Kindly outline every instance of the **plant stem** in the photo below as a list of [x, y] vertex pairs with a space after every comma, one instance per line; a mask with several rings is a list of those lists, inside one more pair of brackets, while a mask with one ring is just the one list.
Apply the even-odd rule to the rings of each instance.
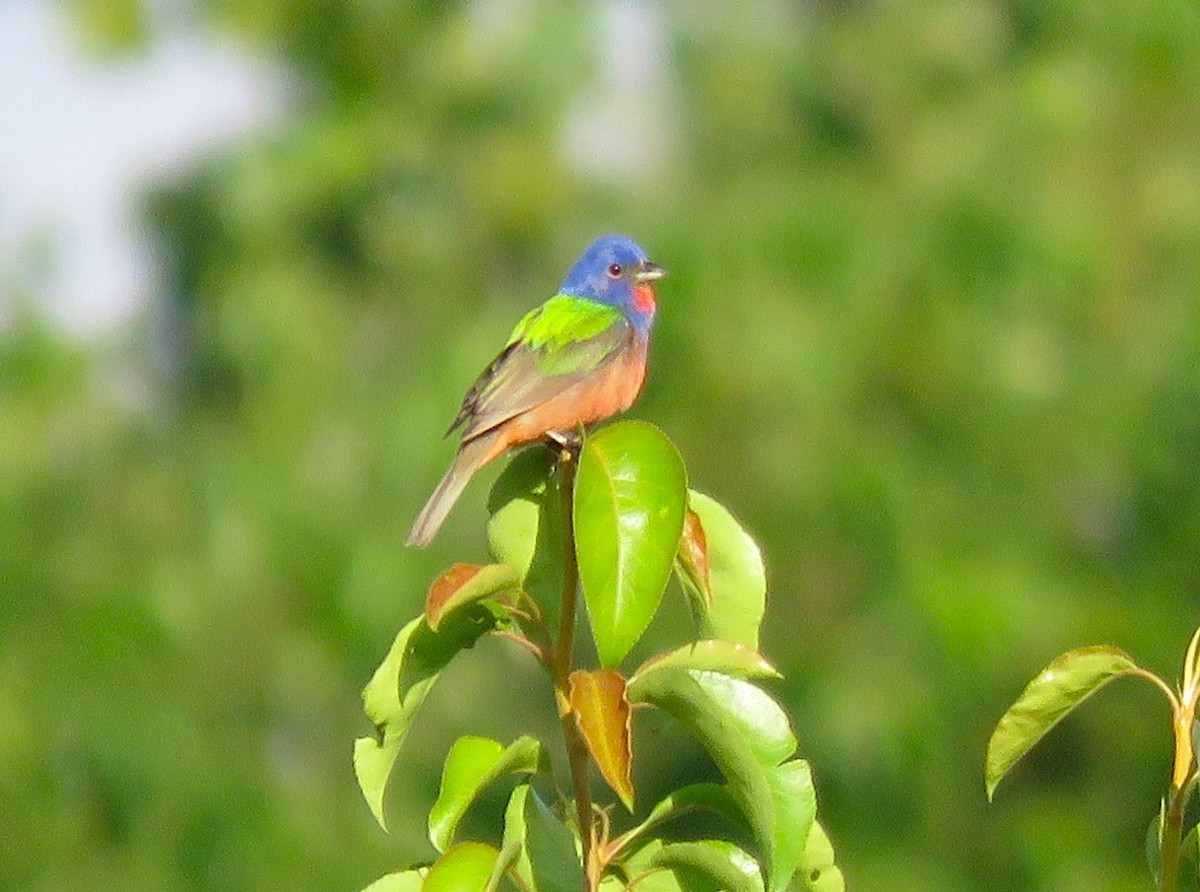
[[1196, 782], [1196, 776], [1192, 772], [1181, 786], [1172, 785], [1165, 802], [1161, 820], [1159, 843], [1160, 847], [1160, 873], [1159, 892], [1175, 892], [1181, 863], [1184, 820], [1188, 803]]
[[557, 471], [563, 531], [563, 582], [559, 633], [553, 655], [551, 669], [556, 689], [556, 697], [570, 769], [582, 848], [584, 872], [584, 892], [590, 892], [598, 887], [598, 871], [593, 863], [594, 825], [588, 774], [588, 752], [571, 708], [569, 681], [573, 656], [578, 594], [578, 570], [573, 527], [573, 493], [578, 451], [568, 446], [560, 449]]
[[559, 628], [552, 669], [556, 683], [562, 682], [563, 689], [572, 665], [578, 583], [578, 572], [573, 525], [573, 490], [578, 453], [564, 446], [560, 451], [556, 472], [557, 473], [563, 531], [563, 584], [560, 606], [561, 610]]
[[1192, 730], [1200, 697], [1200, 629], [1192, 637], [1185, 657], [1182, 682], [1177, 699], [1172, 697], [1173, 726], [1175, 747], [1171, 784], [1162, 813], [1159, 839], [1161, 868], [1159, 888], [1160, 892], [1176, 892], [1181, 857], [1184, 817], [1190, 796], [1195, 786], [1196, 758], [1192, 737]]
[[1175, 892], [1179, 868], [1183, 818], [1182, 797], [1174, 787], [1168, 794], [1160, 828], [1160, 877], [1159, 892]]

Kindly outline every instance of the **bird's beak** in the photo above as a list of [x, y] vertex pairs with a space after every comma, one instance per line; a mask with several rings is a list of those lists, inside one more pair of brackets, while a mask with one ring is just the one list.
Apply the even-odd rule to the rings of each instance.
[[654, 281], [665, 277], [667, 273], [665, 269], [657, 264], [647, 260], [640, 263], [635, 270], [632, 277], [635, 282], [639, 284]]

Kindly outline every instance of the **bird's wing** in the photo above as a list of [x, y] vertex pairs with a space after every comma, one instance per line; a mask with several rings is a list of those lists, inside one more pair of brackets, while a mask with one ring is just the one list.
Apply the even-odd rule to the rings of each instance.
[[585, 299], [559, 295], [532, 311], [517, 324], [506, 347], [483, 372], [467, 394], [450, 432], [463, 425], [462, 438], [467, 440], [480, 435], [510, 419], [551, 399], [610, 362], [632, 343], [635, 336], [634, 328], [616, 308]]

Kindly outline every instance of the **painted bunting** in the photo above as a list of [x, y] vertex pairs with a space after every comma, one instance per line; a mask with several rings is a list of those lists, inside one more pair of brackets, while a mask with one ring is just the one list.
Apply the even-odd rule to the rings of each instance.
[[436, 534], [473, 473], [511, 448], [548, 438], [564, 443], [580, 428], [628, 409], [644, 382], [649, 336], [657, 305], [652, 283], [665, 275], [663, 268], [650, 261], [642, 248], [628, 237], [610, 234], [596, 239], [572, 266], [556, 295], [520, 319], [504, 348], [470, 387], [446, 436], [461, 427], [461, 442], [454, 462], [414, 522], [406, 544], [425, 546]]

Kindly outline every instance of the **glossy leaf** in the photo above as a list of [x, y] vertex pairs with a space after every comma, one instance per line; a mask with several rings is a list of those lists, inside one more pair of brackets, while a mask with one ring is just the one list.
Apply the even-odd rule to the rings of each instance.
[[361, 891], [363, 892], [421, 892], [423, 883], [429, 869], [414, 869], [390, 873], [380, 878]]
[[639, 639], [656, 612], [672, 570], [681, 535], [686, 504], [686, 470], [675, 446], [654, 425], [638, 422], [621, 422], [601, 429], [587, 439], [579, 461], [574, 494], [574, 521], [579, 570], [598, 655], [603, 666], [615, 667]]
[[772, 891], [785, 889], [802, 860], [816, 814], [816, 797], [809, 765], [804, 760], [793, 760], [767, 770], [768, 785], [771, 791], [774, 813], [773, 842], [770, 861], [767, 865]]
[[377, 729], [377, 735], [356, 739], [353, 758], [357, 781], [373, 814], [383, 829], [387, 829], [384, 807], [386, 788], [401, 747], [411, 725], [413, 716], [446, 665], [461, 650], [472, 645], [481, 636], [497, 626], [502, 617], [477, 602], [449, 616], [437, 633], [430, 629], [422, 617], [412, 620], [397, 635], [387, 655], [363, 691], [364, 710]]
[[624, 848], [636, 842], [648, 831], [676, 817], [696, 811], [708, 811], [723, 816], [738, 827], [749, 829], [740, 807], [725, 786], [711, 783], [698, 783], [681, 788], [668, 795], [654, 806], [643, 821], [634, 828], [622, 835], [620, 845]]
[[[785, 713], [765, 691], [748, 681], [718, 672], [675, 666], [669, 666], [640, 674], [627, 690], [631, 702], [647, 702], [664, 709], [677, 718], [692, 717], [707, 730], [708, 719], [718, 724], [708, 736], [714, 745], [735, 738], [759, 764], [778, 765], [795, 751], [796, 741]], [[695, 731], [690, 720], [684, 725]], [[702, 743], [708, 744], [708, 739], [700, 738]]]
[[529, 789], [524, 801], [525, 844], [535, 888], [540, 892], [579, 892], [583, 887], [583, 869], [575, 843], [575, 837], [571, 830], [553, 815], [534, 790]]
[[712, 498], [694, 490], [689, 490], [688, 506], [698, 517], [704, 533], [708, 569], [709, 591], [705, 592], [683, 562], [677, 562], [677, 574], [686, 593], [702, 637], [738, 642], [753, 650], [758, 649], [759, 629], [765, 609], [766, 577], [760, 549], [726, 508]]
[[479, 842], [463, 842], [452, 846], [431, 866], [420, 892], [485, 892], [494, 869], [499, 852], [492, 846]]
[[987, 796], [991, 799], [998, 784], [1017, 761], [1060, 721], [1086, 699], [1114, 679], [1138, 671], [1138, 667], [1128, 655], [1115, 647], [1099, 646], [1074, 650], [1059, 656], [1031, 681], [1020, 696], [999, 721], [988, 744], [985, 773]]
[[629, 685], [636, 685], [640, 679], [650, 673], [674, 667], [712, 671], [739, 678], [781, 678], [781, 674], [762, 656], [746, 646], [732, 642], [711, 639], [694, 642], [667, 653], [650, 658], [630, 677]]
[[523, 587], [536, 601], [552, 627], [558, 614], [558, 607], [561, 596], [564, 537], [562, 522], [562, 502], [555, 475], [555, 451], [542, 445], [536, 445], [517, 453], [494, 484], [488, 499], [489, 520], [487, 526], [489, 549], [494, 560], [515, 567]]
[[[522, 889], [536, 889], [526, 846], [526, 809], [532, 790], [528, 783], [518, 783], [510, 796], [505, 809], [501, 854], [497, 864], [505, 869], [511, 868], [520, 880]], [[499, 875], [493, 877], [494, 884], [499, 881]]]
[[468, 604], [507, 593], [515, 593], [519, 588], [520, 578], [517, 570], [506, 564], [479, 565], [456, 563], [435, 580], [431, 586], [426, 601], [426, 620], [430, 628], [436, 632], [441, 621], [447, 614]]
[[[791, 768], [779, 773], [773, 770], [794, 752], [796, 743], [785, 714], [767, 694], [747, 681], [707, 671], [678, 668], [670, 668], [646, 674], [629, 691], [630, 701], [650, 703], [673, 716], [703, 745], [728, 781], [729, 791], [743, 813], [752, 832], [763, 863], [769, 867], [784, 863], [791, 850], [786, 828], [781, 828], [781, 821], [792, 816], [781, 814], [779, 799], [782, 790], [792, 784]], [[772, 889], [789, 877], [768, 876]]]
[[631, 776], [632, 754], [631, 728], [630, 724], [631, 712], [626, 693], [625, 679], [615, 670], [602, 669], [593, 671], [576, 670], [569, 675], [569, 701], [578, 726], [589, 752], [601, 775], [628, 810], [633, 811], [634, 793]]
[[535, 773], [544, 765], [544, 752], [540, 742], [529, 736], [519, 738], [507, 747], [496, 741], [486, 738], [466, 736], [458, 739], [451, 748], [445, 761], [439, 794], [428, 815], [429, 837], [436, 850], [443, 851], [450, 845], [459, 821], [483, 788], [498, 778], [509, 773]]
[[635, 874], [638, 878], [636, 885], [632, 887], [619, 876], [611, 873], [603, 878], [599, 887], [600, 892], [661, 892], [721, 892], [715, 885], [706, 881], [700, 884], [693, 881], [681, 882], [673, 871], [665, 869], [656, 869], [648, 874]]
[[844, 876], [836, 864], [834, 850], [828, 836], [819, 821], [813, 821], [806, 845], [797, 871], [804, 887], [809, 892], [845, 892], [846, 886]]
[[702, 840], [691, 842], [683, 842], [664, 845], [651, 859], [652, 866], [669, 868], [677, 870], [682, 868], [708, 878], [720, 889], [730, 892], [764, 892], [759, 864], [747, 853], [732, 843], [722, 840]]
[[[601, 892], [665, 892], [722, 892], [721, 888], [708, 876], [683, 866], [672, 867], [653, 863], [654, 859], [664, 846], [661, 840], [652, 838], [622, 861], [618, 870], [610, 872], [602, 881], [600, 887]], [[621, 877], [636, 879], [636, 885], [629, 886]]]

